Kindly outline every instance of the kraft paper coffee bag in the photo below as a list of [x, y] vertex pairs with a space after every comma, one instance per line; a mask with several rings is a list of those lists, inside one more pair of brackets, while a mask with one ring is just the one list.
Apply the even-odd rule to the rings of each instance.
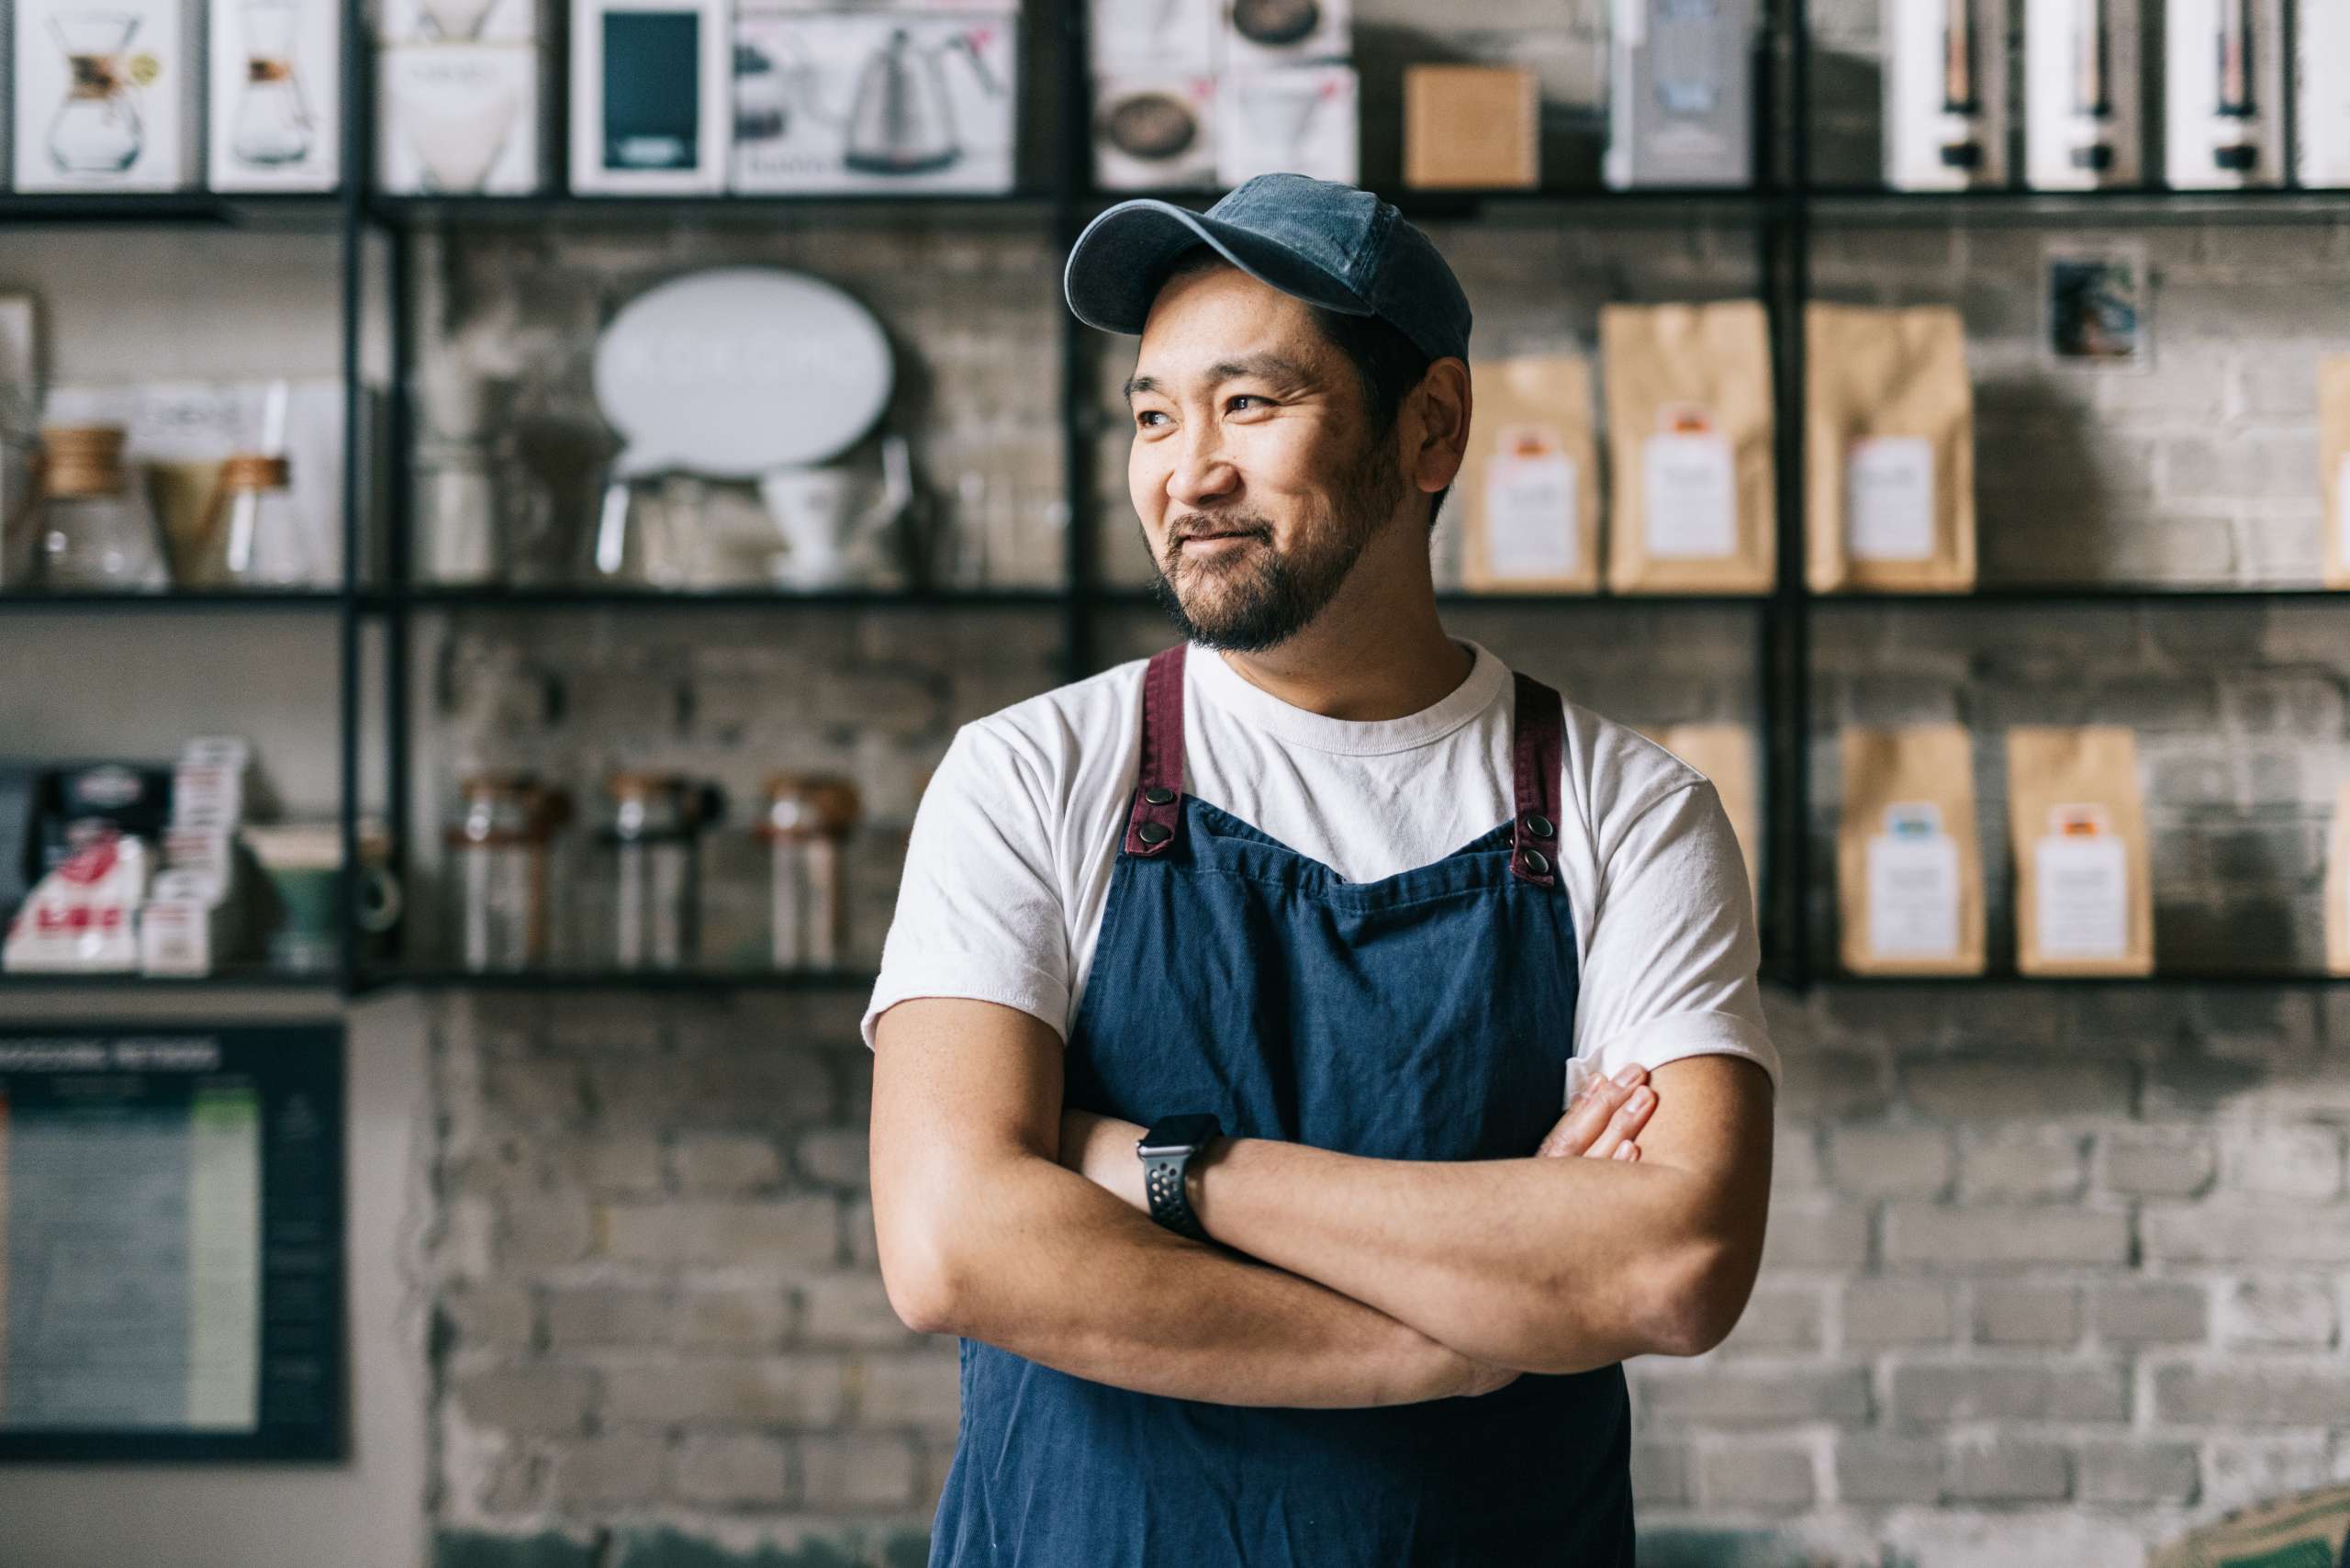
[[1961, 317], [1950, 308], [1878, 308], [1813, 303], [1806, 310], [1807, 576], [1812, 590], [1967, 591], [1976, 576], [1973, 409]]
[[1733, 724], [1687, 723], [1640, 730], [1644, 735], [1711, 780], [1738, 841], [1750, 887], [1759, 901], [1759, 846], [1762, 840], [1756, 767], [1756, 739], [1748, 727]]
[[2154, 967], [2150, 864], [2133, 735], [2127, 728], [2098, 726], [2079, 728], [2020, 727], [2008, 731], [2010, 833], [2017, 880], [2018, 968], [2024, 974], [2147, 974]]
[[2328, 865], [2324, 889], [2323, 929], [2325, 936], [2328, 973], [2339, 975], [2350, 974], [2350, 782], [2345, 782], [2338, 791], [2330, 834]]
[[1890, 730], [1847, 728], [1841, 737], [1843, 806], [1838, 833], [1837, 881], [1842, 968], [1853, 974], [1978, 974], [1986, 968], [1986, 924], [1982, 870], [1973, 788], [1970, 734], [1962, 726], [1947, 724]]
[[1472, 368], [1473, 401], [1468, 448], [1457, 487], [1462, 504], [1462, 581], [1468, 588], [1495, 591], [1593, 592], [1598, 584], [1598, 484], [1590, 364], [1580, 355], [1557, 354], [1481, 361]]
[[2322, 357], [2319, 367], [2320, 480], [2324, 521], [2322, 555], [2325, 586], [2335, 588], [2350, 587], [2350, 354]]
[[1767, 593], [1775, 582], [1775, 550], [1771, 360], [1766, 313], [1758, 301], [1603, 308], [1600, 318], [1612, 495], [1606, 580], [1616, 592]]

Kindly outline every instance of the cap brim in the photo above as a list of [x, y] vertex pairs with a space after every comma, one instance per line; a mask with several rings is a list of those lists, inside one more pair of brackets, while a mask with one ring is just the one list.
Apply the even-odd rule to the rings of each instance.
[[1353, 315], [1372, 315], [1372, 308], [1333, 274], [1298, 252], [1258, 234], [1161, 199], [1135, 197], [1106, 209], [1087, 225], [1072, 247], [1064, 272], [1064, 295], [1072, 312], [1085, 323], [1112, 332], [1140, 334], [1165, 273], [1178, 255], [1198, 243], [1204, 242], [1234, 265], [1270, 287], [1328, 308]]

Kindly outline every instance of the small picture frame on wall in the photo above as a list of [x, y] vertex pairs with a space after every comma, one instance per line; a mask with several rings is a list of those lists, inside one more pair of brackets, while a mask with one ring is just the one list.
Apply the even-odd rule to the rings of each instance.
[[2043, 252], [2042, 288], [2043, 351], [2049, 363], [2063, 367], [2142, 371], [2151, 365], [2153, 346], [2150, 313], [2151, 291], [2145, 247], [2139, 242], [2119, 241], [2093, 245], [2054, 244]]

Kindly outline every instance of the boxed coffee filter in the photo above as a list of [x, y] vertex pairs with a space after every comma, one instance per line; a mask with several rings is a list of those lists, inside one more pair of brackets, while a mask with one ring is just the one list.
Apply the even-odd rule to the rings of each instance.
[[2165, 0], [2165, 181], [2173, 188], [2223, 189], [2280, 185], [2285, 175], [2283, 125], [2286, 39], [2280, 0]]
[[1753, 176], [1752, 115], [1753, 47], [1757, 22], [1756, 0], [1612, 0], [1610, 7], [1610, 125], [1602, 174], [1609, 186], [1744, 186]]
[[200, 13], [189, 0], [124, 0], [99, 8], [64, 0], [14, 0], [11, 51], [14, 84], [11, 140], [16, 188], [27, 191], [185, 189], [198, 183], [204, 35]]
[[1094, 73], [1169, 71], [1211, 73], [1221, 62], [1224, 19], [1222, 0], [1088, 0], [1088, 47]]
[[1017, 89], [1016, 11], [804, 10], [738, 7], [734, 31], [733, 188], [747, 192], [1007, 191], [1014, 185], [1014, 131]]
[[1310, 65], [1284, 69], [1225, 73], [1219, 84], [1216, 183], [1230, 188], [1261, 174], [1287, 171], [1352, 185], [1359, 177], [1359, 104], [1355, 70], [1346, 65]]
[[1539, 88], [1534, 73], [1525, 67], [1413, 64], [1404, 73], [1404, 183], [1413, 189], [1535, 187], [1539, 183]]
[[1092, 134], [1095, 185], [1105, 190], [1205, 189], [1216, 185], [1217, 78], [1205, 73], [1147, 72], [1102, 75], [1095, 81]]
[[722, 192], [728, 180], [733, 118], [732, 10], [726, 0], [572, 0], [568, 89], [570, 95], [569, 177], [572, 190], [588, 194], [691, 194]]
[[375, 38], [382, 43], [511, 44], [537, 42], [546, 35], [539, 0], [379, 0], [375, 11]]
[[535, 44], [426, 44], [381, 48], [376, 56], [376, 179], [382, 191], [404, 195], [519, 195], [537, 193], [546, 185], [542, 134], [545, 58]]
[[1351, 0], [1223, 0], [1222, 69], [1236, 71], [1252, 71], [1347, 59], [1351, 53]]
[[2350, 186], [2350, 5], [2303, 0], [2296, 12], [2295, 65], [2296, 120], [2296, 177], [2301, 185], [2315, 187]]
[[2000, 0], [1884, 0], [1882, 17], [1886, 183], [1899, 190], [1949, 190], [2003, 185], [2008, 179], [2007, 25]]
[[210, 9], [207, 184], [219, 191], [330, 190], [340, 178], [341, 6], [315, 0], [213, 0]]
[[2136, 0], [2069, 0], [2063, 4], [2031, 4], [2024, 6], [2025, 182], [2037, 189], [2081, 189], [2138, 185], [2143, 182], [2142, 19]]

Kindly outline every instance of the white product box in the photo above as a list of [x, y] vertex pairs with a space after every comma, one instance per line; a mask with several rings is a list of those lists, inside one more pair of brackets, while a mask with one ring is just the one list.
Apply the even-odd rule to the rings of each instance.
[[1222, 69], [1228, 71], [1258, 70], [1347, 60], [1351, 54], [1350, 0], [1223, 0]]
[[637, 194], [718, 192], [726, 186], [732, 114], [730, 7], [725, 0], [571, 0], [570, 188], [582, 193]]
[[2064, 4], [2033, 4], [2024, 6], [2025, 170], [2027, 185], [2043, 189], [2083, 189], [2139, 185], [2143, 179], [2142, 90], [2141, 16], [2133, 5], [2070, 0]]
[[332, 189], [340, 175], [340, 55], [341, 7], [337, 0], [211, 0], [208, 52], [208, 185], [221, 191]]
[[1217, 143], [1217, 182], [1229, 188], [1264, 172], [1292, 172], [1351, 185], [1359, 178], [1359, 95], [1356, 71], [1344, 65], [1320, 65], [1228, 74], [1220, 83]]
[[2165, 183], [2174, 188], [2222, 189], [2279, 185], [2284, 177], [2283, 106], [2285, 39], [2280, 0], [2165, 0]]
[[1204, 74], [1138, 73], [1104, 75], [1095, 79], [1092, 130], [1095, 185], [1104, 190], [1211, 189], [1217, 182], [1217, 78]]
[[1223, 0], [1090, 0], [1088, 15], [1089, 55], [1095, 73], [1126, 71], [1211, 73], [1219, 67], [1225, 18]]
[[733, 50], [733, 188], [746, 192], [857, 191], [1008, 191], [1013, 186], [1018, 56], [1015, 11], [944, 13], [761, 9], [737, 11]]
[[[1886, 182], [1895, 189], [1931, 191], [2003, 185], [2009, 182], [2006, 11], [1998, 0], [1883, 0], [1884, 153]], [[2044, 0], [2040, 10], [2069, 14], [2070, 0]]]
[[516, 195], [539, 192], [545, 184], [542, 138], [543, 52], [532, 44], [420, 44], [387, 47], [377, 51], [377, 184], [388, 194]]
[[15, 0], [13, 36], [13, 160], [17, 189], [31, 191], [182, 189], [197, 182], [203, 37], [193, 0], [118, 0], [99, 8], [70, 0]]
[[1610, 8], [1610, 128], [1601, 174], [1614, 189], [1667, 186], [1741, 187], [1753, 182], [1752, 116], [1756, 0], [1613, 0]]
[[2296, 69], [2296, 175], [2300, 185], [2315, 187], [2350, 186], [2350, 6], [2340, 0], [2301, 0], [2297, 11]]
[[536, 42], [544, 36], [539, 0], [381, 0], [375, 9], [375, 38], [386, 44], [510, 44]]

